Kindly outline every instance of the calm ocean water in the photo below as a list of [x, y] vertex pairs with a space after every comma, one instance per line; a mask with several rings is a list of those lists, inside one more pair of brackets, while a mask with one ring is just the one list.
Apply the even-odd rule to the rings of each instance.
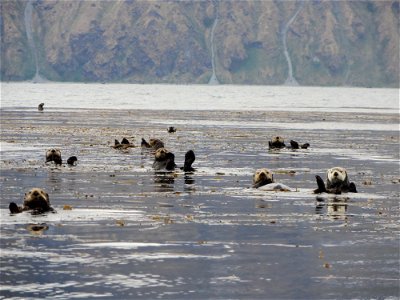
[[80, 108], [121, 109], [183, 110], [212, 110], [265, 111], [277, 110], [290, 111], [309, 111], [391, 113], [399, 113], [399, 89], [346, 88], [314, 87], [251, 86], [219, 85], [214, 86], [202, 85], [147, 85], [125, 84], [93, 84], [53, 83], [42, 84], [22, 83], [1, 83], [1, 107], [36, 107], [39, 103], [44, 102], [46, 107], [54, 109], [61, 108], [75, 109]]
[[[399, 299], [400, 178], [399, 169], [399, 91], [393, 89], [324, 88], [248, 86], [186, 86], [109, 84], [1, 83], [0, 185], [1, 189], [0, 212], [0, 299], [323, 299]], [[186, 151], [192, 148], [196, 152], [195, 172], [155, 172], [152, 168], [153, 155], [137, 147], [124, 151], [113, 149], [114, 139], [125, 137], [138, 146], [142, 138], [159, 137], [175, 155], [177, 164], [181, 166]], [[318, 198], [311, 192], [316, 188], [315, 175], [325, 176], [326, 169], [343, 165], [360, 193]], [[12, 201], [21, 204], [25, 192], [35, 186], [45, 189], [56, 212], [42, 215], [21, 214], [9, 215], [8, 204]], [[251, 188], [253, 171], [265, 166], [274, 172], [275, 180], [293, 188], [293, 192], [274, 192]], [[311, 144], [310, 149], [269, 151], [268, 140], [275, 135]], [[73, 167], [44, 164], [44, 152], [51, 147], [61, 148], [64, 159], [76, 154], [79, 163]], [[44, 112], [37, 112], [37, 104], [45, 102]], [[172, 135], [166, 131], [169, 125], [178, 128]]]

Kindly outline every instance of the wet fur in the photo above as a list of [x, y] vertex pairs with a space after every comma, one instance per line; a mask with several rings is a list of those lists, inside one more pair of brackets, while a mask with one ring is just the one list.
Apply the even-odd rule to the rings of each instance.
[[327, 181], [326, 186], [323, 180], [320, 176], [316, 175], [316, 179], [318, 188], [313, 193], [325, 193], [338, 194], [350, 192], [357, 193], [356, 185], [352, 182], [349, 181], [346, 169], [339, 167], [335, 167], [327, 170]]
[[153, 138], [150, 139], [148, 143], [144, 138], [142, 138], [141, 145], [142, 148], [149, 148], [155, 150], [159, 149], [160, 148], [164, 148], [164, 144], [161, 140]]
[[261, 169], [256, 170], [254, 175], [253, 176], [253, 188], [258, 188], [264, 185], [266, 185], [274, 182], [273, 175], [273, 173], [269, 170], [265, 168]]
[[43, 190], [39, 188], [34, 188], [25, 194], [23, 206], [18, 206], [16, 203], [12, 202], [9, 205], [10, 212], [14, 214], [19, 213], [25, 211], [31, 211], [34, 213], [42, 213], [54, 210], [50, 207], [49, 195]]
[[290, 141], [290, 146], [286, 146], [286, 145], [283, 138], [284, 137], [276, 136], [269, 141], [269, 149], [280, 149], [284, 148], [295, 149], [306, 149], [311, 145], [308, 143], [302, 144], [300, 145], [297, 141], [291, 140]]
[[61, 165], [62, 163], [61, 151], [58, 149], [53, 148], [46, 151], [46, 162], [49, 162], [54, 161], [55, 164], [57, 164]]

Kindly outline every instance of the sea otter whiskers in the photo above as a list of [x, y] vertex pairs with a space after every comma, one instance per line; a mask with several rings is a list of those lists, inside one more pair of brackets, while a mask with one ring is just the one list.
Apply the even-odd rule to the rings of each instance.
[[318, 187], [313, 193], [323, 193], [323, 192], [335, 194], [339, 194], [349, 192], [357, 193], [356, 185], [352, 182], [349, 181], [347, 171], [345, 168], [339, 167], [335, 167], [327, 170], [327, 180], [326, 187], [323, 180], [320, 176], [316, 175], [316, 179]]
[[62, 164], [61, 151], [58, 149], [53, 148], [46, 151], [46, 163], [49, 162], [54, 161], [55, 164], [59, 164], [60, 165]]
[[11, 202], [9, 205], [10, 212], [14, 214], [24, 211], [32, 210], [35, 213], [42, 213], [54, 210], [50, 206], [49, 197], [47, 193], [43, 190], [39, 188], [32, 188], [29, 192], [25, 194], [23, 206], [21, 207], [16, 204], [17, 203]]

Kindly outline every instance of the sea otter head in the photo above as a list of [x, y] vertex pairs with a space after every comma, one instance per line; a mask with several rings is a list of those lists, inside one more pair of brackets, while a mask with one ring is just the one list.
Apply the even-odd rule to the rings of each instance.
[[159, 139], [151, 138], [149, 141], [149, 145], [154, 149], [156, 150], [160, 148], [163, 148], [164, 147], [164, 143], [160, 140]]
[[50, 208], [49, 196], [48, 195], [45, 191], [39, 188], [34, 188], [25, 194], [24, 201], [24, 210], [30, 209], [35, 210], [44, 211], [48, 211]]
[[271, 140], [270, 142], [269, 140], [269, 147], [272, 148], [284, 148], [285, 146], [284, 140], [283, 137], [279, 136], [274, 136]]
[[57, 164], [62, 164], [61, 151], [58, 149], [53, 148], [46, 151], [46, 162], [54, 161]]
[[164, 169], [171, 170], [175, 168], [175, 163], [174, 158], [175, 160], [175, 156], [173, 153], [162, 147], [162, 148], [157, 149], [155, 153], [155, 161], [153, 165], [156, 169]]
[[253, 176], [253, 187], [256, 188], [268, 184], [273, 183], [273, 173], [269, 170], [265, 168], [261, 169], [258, 169]]
[[330, 187], [336, 187], [344, 184], [348, 185], [349, 181], [348, 180], [347, 170], [341, 167], [335, 167], [330, 169], [327, 172], [327, 186]]

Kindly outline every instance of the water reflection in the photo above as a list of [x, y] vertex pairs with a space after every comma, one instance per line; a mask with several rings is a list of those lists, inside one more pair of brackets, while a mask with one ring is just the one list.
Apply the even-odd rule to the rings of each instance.
[[155, 172], [154, 177], [154, 187], [155, 192], [173, 192], [174, 190], [175, 177], [173, 172]]
[[30, 224], [25, 228], [32, 234], [37, 235], [41, 235], [50, 228], [44, 223], [40, 224]]
[[185, 184], [190, 185], [194, 184], [195, 182], [194, 178], [190, 175], [194, 173], [190, 172], [186, 172], [184, 178]]
[[347, 210], [348, 210], [348, 206], [347, 202], [348, 198], [340, 197], [335, 197], [332, 199], [327, 199], [317, 198], [317, 204], [315, 210], [316, 214], [321, 215], [321, 216], [326, 215], [327, 218], [333, 220], [338, 220], [347, 221], [349, 216]]

